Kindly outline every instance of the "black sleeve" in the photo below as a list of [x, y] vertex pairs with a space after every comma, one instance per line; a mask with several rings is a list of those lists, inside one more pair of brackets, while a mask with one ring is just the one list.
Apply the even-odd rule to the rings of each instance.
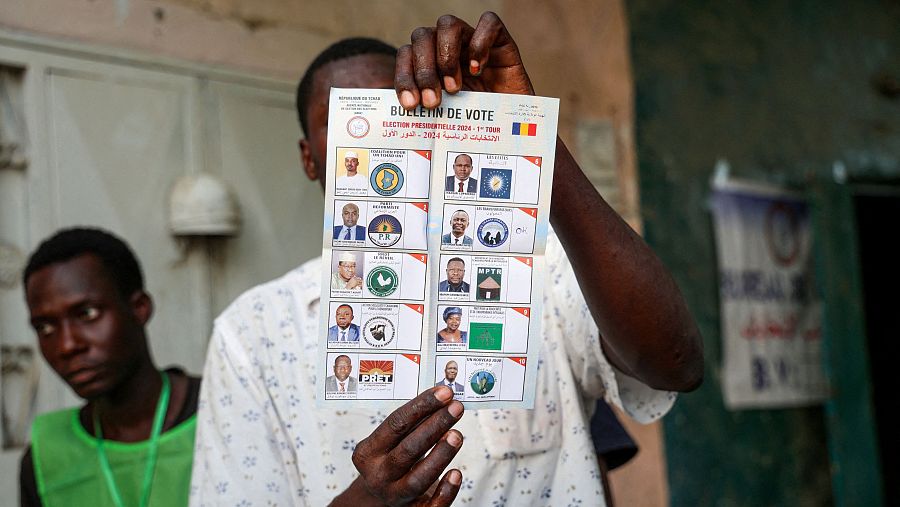
[[188, 388], [185, 401], [180, 411], [173, 424], [175, 425], [180, 424], [195, 414], [198, 410], [199, 396], [201, 384], [201, 378], [189, 375], [182, 369], [177, 367], [169, 367], [164, 370], [171, 375], [185, 376], [188, 380]]
[[189, 381], [188, 394], [185, 404], [179, 416], [180, 422], [181, 422], [196, 414], [198, 407], [201, 383], [201, 378], [192, 376], [188, 376]]
[[590, 422], [592, 438], [597, 454], [603, 457], [610, 471], [629, 461], [638, 451], [637, 445], [619, 421], [613, 411], [605, 401], [601, 399], [597, 401], [594, 415]]
[[34, 470], [31, 447], [29, 446], [26, 450], [20, 462], [20, 507], [40, 507], [42, 504], [37, 490], [36, 479], [34, 474]]

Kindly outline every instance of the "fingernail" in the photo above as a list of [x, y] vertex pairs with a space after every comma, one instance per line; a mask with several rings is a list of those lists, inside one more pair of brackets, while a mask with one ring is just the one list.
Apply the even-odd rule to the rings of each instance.
[[400, 100], [401, 104], [405, 109], [409, 109], [415, 106], [415, 99], [413, 94], [409, 91], [403, 91], [400, 96]]
[[459, 471], [455, 470], [450, 470], [450, 474], [448, 479], [451, 484], [455, 486], [459, 485], [461, 482], [461, 474]]
[[447, 441], [451, 446], [456, 447], [460, 447], [462, 440], [457, 432], [452, 431], [448, 433]]
[[448, 410], [450, 414], [457, 418], [462, 414], [463, 410], [463, 405], [458, 402], [454, 402], [449, 405]]
[[455, 91], [457, 86], [456, 82], [454, 77], [450, 76], [445, 76], [444, 79], [444, 88], [448, 90], [449, 91]]
[[473, 75], [478, 75], [480, 72], [480, 65], [478, 61], [476, 60], [471, 60], [470, 63], [470, 73]]
[[437, 399], [442, 402], [445, 402], [453, 397], [453, 390], [446, 386], [443, 386], [436, 390], [434, 394]]
[[438, 101], [436, 93], [431, 89], [426, 89], [422, 91], [422, 102], [425, 107], [432, 107], [436, 106]]

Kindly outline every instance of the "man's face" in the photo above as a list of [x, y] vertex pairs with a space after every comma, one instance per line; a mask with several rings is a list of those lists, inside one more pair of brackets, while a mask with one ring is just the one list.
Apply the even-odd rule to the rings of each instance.
[[455, 236], [462, 236], [468, 226], [469, 219], [467, 213], [463, 211], [457, 211], [452, 215], [451, 220], [451, 230]]
[[446, 269], [448, 282], [455, 285], [460, 283], [463, 279], [465, 272], [465, 263], [458, 261], [449, 261]]
[[450, 382], [454, 382], [458, 372], [458, 367], [456, 361], [449, 361], [445, 367], [445, 378]]
[[351, 324], [354, 317], [352, 308], [348, 306], [340, 306], [336, 311], [335, 319], [338, 326], [343, 329], [347, 328]]
[[372, 88], [391, 89], [394, 85], [394, 74], [395, 60], [392, 56], [367, 54], [355, 56], [331, 62], [318, 69], [314, 76], [307, 113], [307, 126], [306, 139], [301, 141], [302, 160], [308, 177], [321, 183], [323, 191], [325, 187], [325, 167], [327, 148], [328, 110], [330, 87], [349, 88]]
[[81, 398], [93, 399], [108, 393], [120, 385], [137, 368], [144, 352], [143, 326], [150, 317], [121, 295], [99, 258], [92, 254], [85, 254], [67, 261], [51, 264], [35, 272], [29, 277], [26, 288], [26, 299], [30, 314], [31, 325], [36, 332], [41, 352], [49, 364]]
[[350, 203], [352, 204], [346, 204], [342, 209], [342, 217], [344, 226], [350, 228], [355, 227], [358, 221], [359, 217], [359, 209], [357, 205]]
[[453, 167], [457, 179], [464, 180], [469, 177], [472, 171], [472, 160], [470, 156], [463, 154], [456, 156]]
[[353, 176], [356, 174], [359, 163], [358, 159], [354, 157], [347, 157], [344, 161], [348, 176]]
[[333, 368], [334, 373], [337, 378], [342, 382], [346, 380], [352, 372], [352, 364], [349, 358], [345, 356], [339, 356], [335, 361]]
[[454, 332], [459, 328], [461, 320], [461, 316], [455, 313], [448, 316], [446, 321], [447, 329], [452, 332]]
[[348, 262], [339, 262], [339, 273], [340, 277], [346, 281], [348, 281], [355, 276], [356, 262]]

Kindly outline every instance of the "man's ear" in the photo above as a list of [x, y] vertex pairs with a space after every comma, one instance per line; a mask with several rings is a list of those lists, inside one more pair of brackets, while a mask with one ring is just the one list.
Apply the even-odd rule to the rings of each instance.
[[153, 301], [149, 294], [142, 290], [138, 290], [132, 294], [129, 300], [130, 307], [137, 321], [142, 325], [146, 325], [152, 316], [154, 308]]
[[319, 178], [319, 172], [320, 168], [317, 168], [311, 153], [311, 149], [309, 143], [306, 139], [300, 139], [298, 142], [300, 153], [300, 161], [308, 178], [312, 181], [317, 181]]

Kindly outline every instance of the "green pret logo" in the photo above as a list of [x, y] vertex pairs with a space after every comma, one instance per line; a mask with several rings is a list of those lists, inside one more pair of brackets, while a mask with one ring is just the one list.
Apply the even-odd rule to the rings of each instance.
[[388, 266], [379, 266], [372, 269], [369, 273], [366, 281], [368, 289], [372, 294], [378, 297], [386, 297], [394, 293], [399, 286], [396, 272]]
[[471, 322], [469, 328], [469, 349], [500, 351], [502, 347], [502, 333], [503, 323], [481, 323]]
[[502, 281], [502, 268], [484, 267], [479, 267], [477, 271], [477, 286], [476, 299], [480, 301], [499, 301]]

